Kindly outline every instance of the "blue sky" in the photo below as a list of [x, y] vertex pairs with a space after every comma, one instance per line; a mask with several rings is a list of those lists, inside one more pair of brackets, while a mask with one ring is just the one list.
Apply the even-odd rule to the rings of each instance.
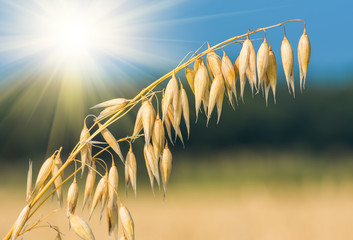
[[[244, 1], [221, 0], [217, 1], [208, 0], [178, 1], [139, 1], [120, 1], [123, 3], [110, 15], [118, 15], [125, 11], [131, 12], [133, 17], [130, 16], [128, 26], [132, 28], [136, 28], [136, 32], [130, 31], [129, 48], [149, 53], [135, 58], [123, 56], [108, 57], [97, 54], [94, 59], [100, 63], [100, 68], [105, 70], [107, 77], [112, 73], [118, 73], [123, 76], [131, 75], [138, 78], [141, 74], [152, 75], [157, 71], [167, 71], [177, 65], [187, 52], [197, 49], [203, 42], [208, 41], [212, 45], [236, 35], [243, 34], [248, 30], [275, 24], [289, 19], [300, 18], [306, 20], [308, 33], [312, 44], [312, 56], [309, 68], [309, 76], [315, 77], [315, 81], [338, 81], [345, 82], [353, 72], [353, 49], [351, 43], [353, 36], [353, 16], [351, 12], [353, 8], [353, 1], [338, 0], [334, 1], [271, 0], [265, 1], [260, 0]], [[8, 3], [12, 1], [0, 0], [0, 77], [12, 76], [21, 69], [21, 74], [25, 74], [27, 70], [33, 69], [34, 65], [46, 52], [31, 55], [20, 58], [19, 54], [20, 48], [16, 49], [9, 45], [9, 38], [23, 35], [28, 30], [25, 23], [31, 19], [23, 10]], [[297, 43], [303, 30], [303, 23], [287, 23], [287, 35], [295, 51]], [[282, 27], [268, 31], [267, 36], [271, 42], [277, 58], [280, 58], [279, 49], [283, 34]], [[241, 49], [237, 44], [226, 49], [233, 61]], [[32, 8], [31, 1], [19, 0], [14, 0], [18, 5], [28, 9]], [[263, 37], [262, 32], [253, 37]], [[80, 2], [89, 4], [94, 0]], [[110, 0], [105, 0], [101, 3], [108, 2], [113, 2]], [[51, 1], [41, 0], [50, 4]], [[255, 44], [256, 49], [260, 44]]]

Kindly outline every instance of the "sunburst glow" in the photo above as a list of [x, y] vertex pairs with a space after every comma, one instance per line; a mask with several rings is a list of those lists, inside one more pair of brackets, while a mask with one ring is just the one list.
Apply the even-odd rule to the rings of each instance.
[[[137, 73], [141, 76], [149, 76], [141, 66], [149, 67], [160, 62], [168, 62], [169, 60], [156, 53], [157, 46], [161, 48], [159, 38], [151, 39], [163, 31], [159, 22], [167, 18], [168, 9], [181, 2], [175, 1], [146, 1], [140, 0], [131, 2], [123, 0], [80, 0], [76, 1], [66, 0], [18, 0], [0, 2], [0, 57], [1, 75], [6, 77], [1, 80], [0, 84], [8, 84], [11, 88], [0, 88], [0, 103], [6, 100], [10, 97], [14, 98], [13, 109], [2, 119], [2, 123], [11, 122], [11, 119], [27, 117], [42, 122], [41, 128], [51, 130], [48, 146], [56, 146], [57, 142], [63, 142], [65, 137], [81, 127], [85, 112], [93, 102], [111, 97], [112, 92], [105, 85], [111, 86], [113, 79], [117, 84], [131, 83], [131, 74]], [[47, 114], [38, 116], [38, 112]], [[115, 91], [114, 94], [122, 94]]]

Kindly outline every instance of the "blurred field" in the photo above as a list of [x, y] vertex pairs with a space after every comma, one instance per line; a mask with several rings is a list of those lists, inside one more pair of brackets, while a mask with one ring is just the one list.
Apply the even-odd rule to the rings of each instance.
[[[311, 239], [330, 240], [334, 239], [347, 240], [353, 238], [353, 182], [352, 165], [350, 155], [338, 156], [305, 155], [282, 153], [263, 152], [260, 154], [252, 153], [212, 155], [207, 158], [201, 155], [196, 156], [175, 156], [174, 167], [166, 201], [164, 202], [161, 194], [157, 193], [155, 198], [141, 178], [139, 186], [137, 199], [131, 196], [127, 200], [123, 193], [123, 185], [121, 184], [121, 197], [134, 216], [137, 239], [242, 239], [246, 240], [259, 239]], [[0, 187], [0, 232], [3, 236], [24, 204], [24, 184], [10, 182]], [[47, 220], [53, 225], [59, 225], [65, 234], [64, 239], [78, 239], [73, 233], [68, 231], [68, 225], [65, 218], [65, 210]], [[105, 218], [100, 225], [97, 212], [90, 222], [97, 239], [107, 239]], [[53, 239], [54, 234], [52, 230], [40, 229], [27, 234], [24, 239]], [[47, 204], [32, 222], [58, 205], [54, 202]], [[1, 179], [11, 179], [10, 173], [2, 170]], [[83, 212], [83, 217], [87, 218], [87, 213]], [[122, 184], [123, 178], [121, 173], [120, 179]], [[82, 214], [79, 206], [78, 213]], [[182, 157], [183, 161], [177, 162]]]

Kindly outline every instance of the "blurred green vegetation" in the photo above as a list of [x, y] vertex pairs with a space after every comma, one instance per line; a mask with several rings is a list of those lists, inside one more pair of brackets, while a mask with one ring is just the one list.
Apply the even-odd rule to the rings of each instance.
[[[353, 133], [352, 129], [353, 112], [348, 109], [353, 101], [353, 85], [327, 86], [314, 86], [308, 85], [306, 90], [302, 93], [296, 92], [296, 99], [289, 95], [285, 86], [280, 84], [277, 90], [277, 104], [273, 103], [272, 93], [270, 93], [268, 108], [261, 93], [252, 97], [248, 85], [246, 88], [245, 105], [241, 101], [234, 112], [225, 96], [220, 124], [216, 125], [216, 110], [207, 129], [204, 114], [199, 117], [199, 122], [195, 124], [194, 98], [187, 85], [186, 87], [190, 103], [191, 134], [184, 150], [179, 140], [175, 145], [172, 152], [196, 156], [201, 153], [229, 151], [235, 152], [247, 149], [251, 152], [256, 152], [260, 149], [287, 150], [291, 152], [300, 151], [306, 151], [312, 153], [350, 151], [353, 147]], [[26, 86], [22, 86], [0, 101], [0, 130], [1, 134], [0, 143], [0, 161], [23, 161], [30, 158], [35, 159], [43, 159], [60, 146], [64, 146], [64, 157], [72, 149], [79, 139], [84, 116], [90, 113], [98, 114], [97, 111], [89, 110], [89, 108], [98, 102], [117, 97], [131, 98], [147, 84], [132, 83], [118, 86], [114, 85], [105, 86], [105, 90], [111, 86], [109, 93], [96, 95], [84, 94], [83, 105], [76, 106], [83, 109], [82, 114], [74, 117], [54, 112], [57, 104], [55, 92], [58, 86], [51, 86], [44, 95], [44, 99], [34, 106], [30, 100], [23, 97]], [[134, 110], [109, 128], [117, 137], [124, 137], [131, 134], [137, 109]], [[134, 151], [142, 151], [142, 140], [138, 140]], [[52, 120], [58, 115], [60, 124], [55, 125]], [[49, 141], [54, 132], [63, 133], [53, 137], [56, 141]], [[123, 152], [127, 152], [128, 144], [122, 143]], [[184, 123], [182, 123], [182, 130], [186, 139], [186, 133]], [[92, 117], [87, 121], [92, 123]], [[35, 89], [31, 95], [35, 95]]]

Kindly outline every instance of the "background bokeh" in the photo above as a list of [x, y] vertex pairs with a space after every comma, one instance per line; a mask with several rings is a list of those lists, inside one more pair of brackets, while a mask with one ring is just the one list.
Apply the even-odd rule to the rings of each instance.
[[[84, 117], [99, 112], [88, 109], [99, 102], [118, 97], [131, 98], [151, 82], [173, 69], [188, 52], [196, 49], [206, 41], [213, 45], [251, 29], [270, 25], [294, 18], [305, 19], [312, 46], [312, 53], [305, 92], [299, 93], [299, 69], [295, 65], [296, 99], [288, 94], [280, 61], [280, 46], [284, 31], [280, 27], [266, 32], [277, 57], [279, 69], [278, 73], [277, 104], [274, 104], [271, 93], [268, 107], [261, 93], [252, 97], [248, 85], [244, 104], [240, 102], [234, 111], [225, 99], [220, 123], [216, 124], [215, 114], [207, 128], [204, 114], [195, 125], [194, 101], [190, 89], [186, 87], [190, 101], [191, 113], [191, 134], [184, 148], [178, 140], [173, 148], [173, 168], [166, 201], [157, 189], [155, 198], [149, 188], [142, 151], [142, 141], [137, 141], [134, 149], [138, 163], [138, 196], [134, 198], [131, 191], [127, 200], [124, 193], [123, 170], [119, 165], [121, 196], [133, 215], [138, 239], [352, 239], [353, 233], [350, 223], [353, 219], [353, 114], [350, 108], [353, 102], [353, 50], [350, 43], [353, 18], [350, 12], [353, 6], [351, 1], [338, 0], [334, 2], [324, 1], [239, 1], [224, 0], [220, 1], [122, 1], [111, 9], [110, 16], [126, 13], [130, 22], [126, 21], [126, 27], [135, 31], [123, 37], [128, 40], [123, 43], [122, 52], [92, 54], [97, 71], [81, 68], [79, 76], [67, 75], [63, 67], [55, 71], [46, 58], [47, 50], [29, 51], [34, 46], [20, 42], [33, 33], [26, 24], [32, 13], [39, 13], [38, 1], [0, 1], [0, 181], [0, 236], [4, 235], [24, 204], [26, 173], [29, 159], [34, 160], [34, 173], [36, 174], [43, 160], [59, 147], [63, 145], [63, 160], [78, 141]], [[131, 135], [136, 109], [109, 129], [118, 137]], [[296, 47], [303, 30], [303, 23], [287, 23], [287, 34], [296, 54]], [[62, 227], [65, 239], [76, 239], [68, 230], [63, 211], [47, 220]], [[36, 231], [28, 233], [28, 239], [52, 239], [55, 234], [50, 230]], [[224, 49], [233, 62], [240, 51], [240, 44], [234, 44]], [[106, 239], [105, 218], [102, 225], [93, 228], [97, 239]], [[57, 206], [55, 201], [46, 205], [38, 218]], [[88, 7], [97, 1], [78, 1]], [[110, 6], [114, 1], [103, 0], [100, 5]], [[123, 153], [127, 153], [128, 145], [122, 144]], [[98, 215], [91, 224], [97, 226]], [[256, 50], [261, 42], [254, 42]], [[262, 38], [262, 32], [253, 37]]]

